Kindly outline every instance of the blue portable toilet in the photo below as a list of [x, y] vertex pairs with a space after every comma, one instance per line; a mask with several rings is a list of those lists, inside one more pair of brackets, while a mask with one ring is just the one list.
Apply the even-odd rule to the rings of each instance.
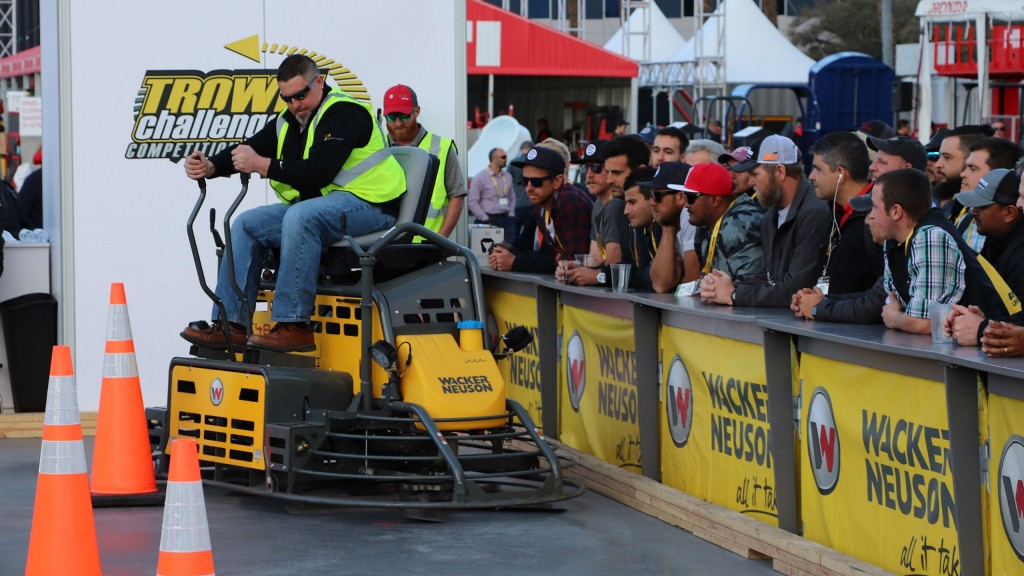
[[809, 87], [816, 105], [809, 107], [809, 121], [804, 124], [818, 128], [819, 134], [856, 128], [870, 120], [877, 119], [893, 125], [893, 109], [892, 102], [895, 73], [893, 69], [879, 60], [858, 52], [843, 52], [826, 57], [811, 67], [809, 74]]

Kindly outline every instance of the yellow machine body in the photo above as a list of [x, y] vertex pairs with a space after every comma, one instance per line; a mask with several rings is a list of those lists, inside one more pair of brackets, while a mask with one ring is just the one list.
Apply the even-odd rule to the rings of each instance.
[[168, 418], [169, 434], [171, 438], [184, 437], [194, 438], [199, 446], [199, 457], [205, 461], [259, 470], [265, 467], [263, 444], [265, 416], [266, 380], [262, 374], [230, 371], [185, 365], [173, 365], [171, 372], [171, 384]]
[[[490, 352], [482, 349], [462, 350], [451, 334], [436, 334], [397, 336], [398, 364], [401, 374], [401, 394], [404, 401], [420, 405], [426, 409], [441, 430], [485, 429], [505, 425], [505, 383]], [[497, 418], [470, 422], [445, 422], [451, 418], [469, 418], [492, 415]]]

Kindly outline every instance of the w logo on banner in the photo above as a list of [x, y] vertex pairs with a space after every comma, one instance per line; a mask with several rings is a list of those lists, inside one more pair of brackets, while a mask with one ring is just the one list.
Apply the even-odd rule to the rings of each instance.
[[580, 403], [586, 384], [586, 365], [583, 341], [578, 331], [573, 331], [566, 348], [566, 378], [571, 406], [578, 413]]
[[1014, 435], [1006, 442], [999, 465], [998, 479], [999, 505], [1004, 528], [1009, 542], [1019, 558], [1024, 561], [1024, 438], [1018, 435]]
[[824, 388], [818, 387], [812, 394], [808, 413], [806, 435], [809, 460], [816, 485], [822, 495], [830, 494], [835, 488], [838, 482], [840, 469], [840, 442], [830, 398]]
[[665, 398], [667, 423], [674, 444], [681, 448], [686, 445], [692, 427], [693, 411], [693, 401], [691, 381], [688, 373], [680, 357], [678, 355], [673, 358], [668, 372]]

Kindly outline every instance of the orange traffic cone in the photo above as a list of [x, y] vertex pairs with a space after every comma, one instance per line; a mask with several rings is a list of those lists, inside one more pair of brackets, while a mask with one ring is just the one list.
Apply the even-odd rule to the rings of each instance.
[[101, 567], [93, 513], [89, 495], [89, 484], [70, 348], [66, 346], [53, 346], [35, 503], [25, 576], [60, 574], [73, 574], [85, 576], [101, 575]]
[[169, 475], [167, 484], [157, 576], [211, 576], [215, 574], [197, 452], [196, 442], [191, 439], [175, 439], [172, 443]]
[[120, 505], [160, 505], [163, 501], [162, 495], [158, 494], [136, 359], [123, 283], [113, 283], [111, 289], [101, 395], [94, 448], [91, 486], [95, 506]]

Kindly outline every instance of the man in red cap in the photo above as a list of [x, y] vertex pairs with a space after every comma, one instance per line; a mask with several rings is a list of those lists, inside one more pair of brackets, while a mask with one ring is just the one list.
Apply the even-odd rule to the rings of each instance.
[[701, 269], [701, 276], [708, 274], [714, 269], [726, 272], [731, 278], [740, 281], [755, 277], [762, 271], [764, 256], [760, 229], [763, 213], [757, 202], [744, 193], [735, 191], [729, 170], [719, 164], [707, 163], [693, 166], [683, 184], [668, 183], [668, 188], [683, 192], [689, 212], [689, 222], [696, 227], [695, 246]]
[[454, 142], [450, 139], [428, 132], [418, 121], [420, 110], [416, 93], [408, 86], [399, 84], [388, 89], [384, 96], [383, 111], [389, 136], [389, 143], [394, 146], [417, 146], [440, 159], [440, 167], [435, 180], [429, 208], [424, 226], [447, 238], [451, 234], [461, 214], [467, 190]]

